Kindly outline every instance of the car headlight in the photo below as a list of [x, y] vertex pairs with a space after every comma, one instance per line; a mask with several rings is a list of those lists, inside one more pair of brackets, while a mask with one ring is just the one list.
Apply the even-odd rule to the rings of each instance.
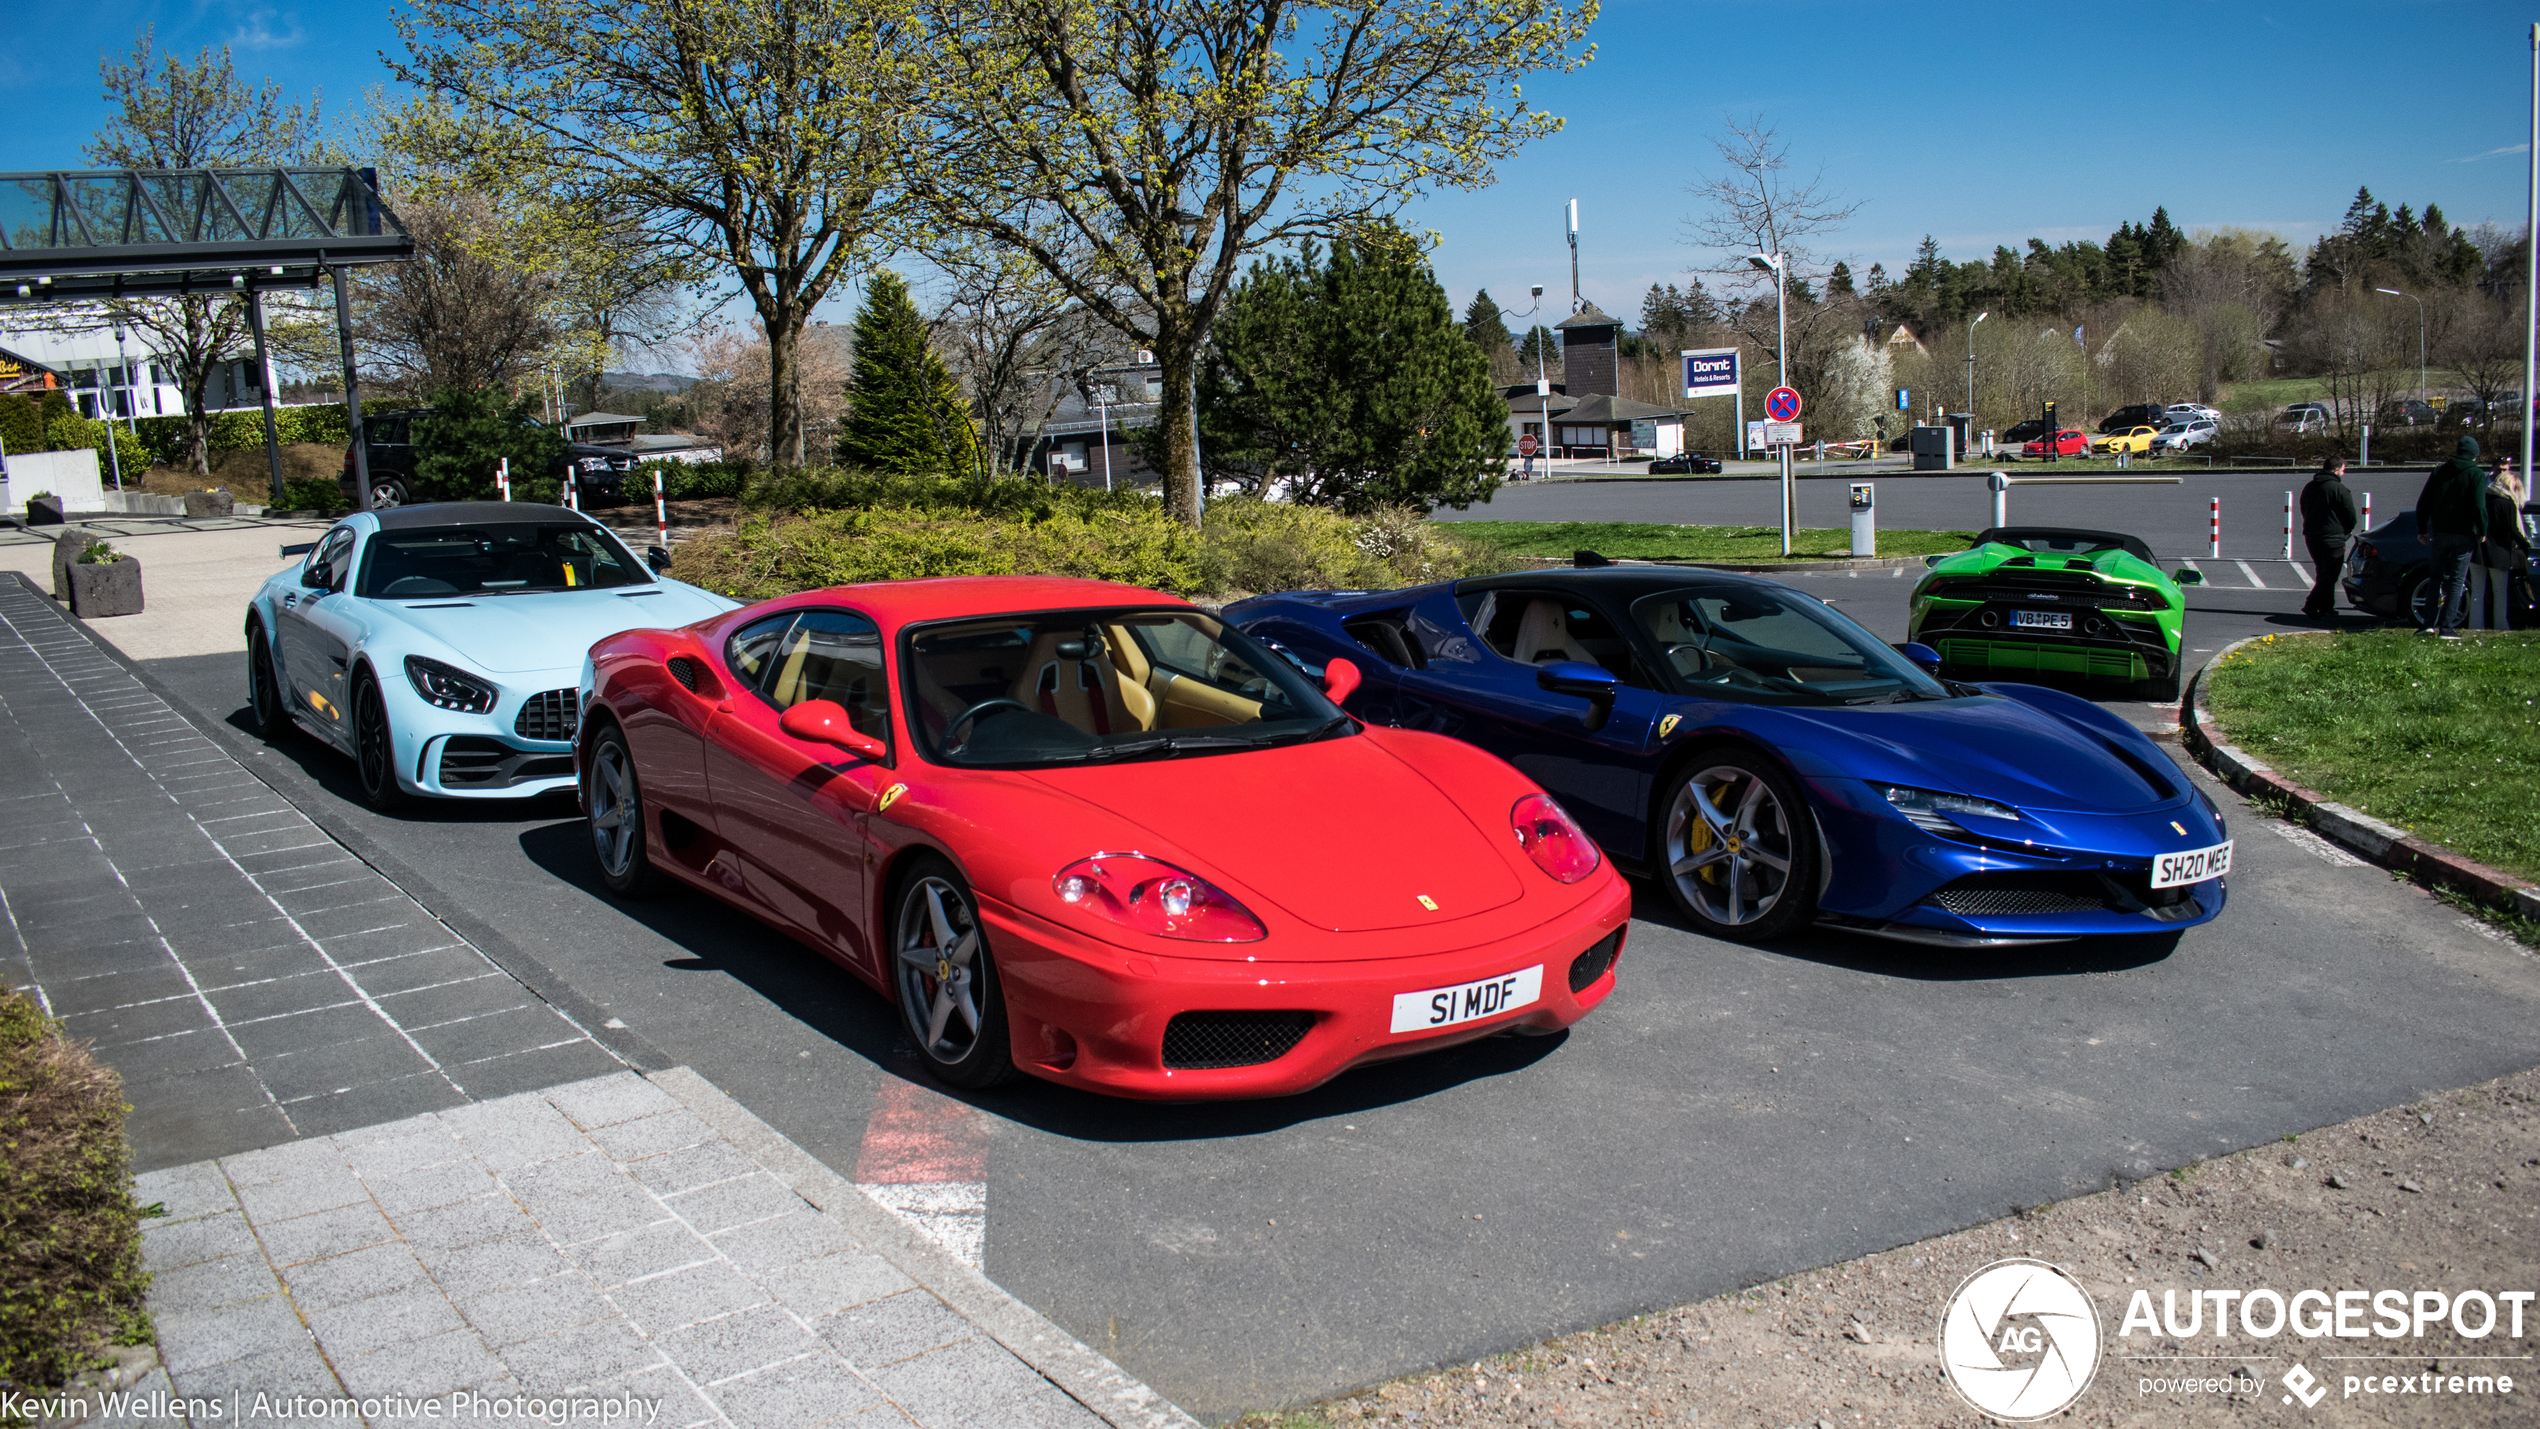
[[586, 471], [607, 470], [609, 463], [607, 458], [598, 456], [588, 456], [579, 459], [579, 468]]
[[2014, 821], [2021, 817], [2016, 810], [1998, 802], [1954, 793], [1903, 786], [1875, 786], [1895, 809], [1918, 826], [1933, 832], [1953, 835], [1964, 831], [1950, 816], [1967, 815]]
[[1203, 879], [1155, 859], [1136, 853], [1096, 854], [1070, 864], [1053, 877], [1052, 890], [1063, 904], [1093, 912], [1138, 932], [1190, 941], [1244, 943], [1266, 939], [1266, 927], [1234, 898]]
[[485, 713], [492, 709], [498, 697], [498, 690], [494, 685], [451, 666], [419, 656], [409, 655], [405, 660], [405, 670], [412, 685], [420, 697], [436, 707], [460, 712]]

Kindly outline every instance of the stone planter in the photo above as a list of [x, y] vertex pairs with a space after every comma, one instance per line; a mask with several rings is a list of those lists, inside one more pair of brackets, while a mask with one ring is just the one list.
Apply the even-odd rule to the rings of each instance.
[[52, 592], [55, 600], [67, 603], [70, 598], [70, 570], [88, 544], [98, 537], [84, 526], [68, 526], [59, 530], [53, 537], [54, 547], [52, 558]]
[[234, 496], [224, 488], [210, 491], [187, 492], [183, 495], [184, 515], [189, 518], [229, 517], [234, 514]]
[[83, 619], [138, 614], [143, 610], [143, 593], [140, 563], [128, 556], [118, 561], [92, 564], [73, 563], [69, 568], [69, 604], [73, 614]]
[[26, 504], [23, 525], [30, 526], [63, 525], [64, 517], [59, 498], [46, 495], [30, 497]]

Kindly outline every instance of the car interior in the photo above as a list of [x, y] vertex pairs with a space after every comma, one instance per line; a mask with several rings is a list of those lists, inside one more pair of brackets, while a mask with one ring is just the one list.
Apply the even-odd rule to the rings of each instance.
[[781, 710], [808, 700], [829, 700], [843, 707], [857, 732], [887, 739], [889, 722], [879, 633], [871, 621], [844, 611], [796, 611], [742, 628], [729, 642], [728, 663], [752, 690]]
[[1583, 603], [1547, 593], [1495, 589], [1484, 593], [1467, 620], [1493, 651], [1522, 665], [1540, 665], [1563, 661], [1581, 662], [1600, 666], [1627, 682], [1647, 687], [1646, 677], [1639, 674], [1628, 641], [1598, 612]]
[[1651, 595], [1634, 604], [1632, 618], [1663, 653], [1677, 685], [1690, 693], [1746, 692], [1836, 703], [1892, 696], [1902, 688], [1936, 694], [1881, 647], [1855, 642], [1805, 608], [1761, 590], [1684, 590]]
[[586, 525], [524, 523], [383, 531], [373, 535], [364, 552], [360, 594], [371, 598], [403, 599], [653, 584], [653, 574], [612, 541]]

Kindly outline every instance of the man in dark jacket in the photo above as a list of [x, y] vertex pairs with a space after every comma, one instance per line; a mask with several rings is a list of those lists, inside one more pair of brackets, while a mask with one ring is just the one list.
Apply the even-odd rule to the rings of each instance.
[[2337, 583], [2344, 562], [2347, 543], [2358, 523], [2358, 508], [2353, 494], [2343, 481], [2346, 458], [2332, 453], [2300, 492], [2300, 508], [2308, 553], [2318, 575], [2303, 608], [2305, 616], [2325, 620], [2334, 618]]
[[2445, 639], [2457, 639], [2469, 566], [2486, 532], [2487, 475], [2477, 461], [2478, 445], [2474, 437], [2462, 436], [2453, 457], [2432, 470], [2416, 505], [2417, 529], [2432, 553], [2430, 574], [2437, 584], [2440, 607], [2433, 632]]

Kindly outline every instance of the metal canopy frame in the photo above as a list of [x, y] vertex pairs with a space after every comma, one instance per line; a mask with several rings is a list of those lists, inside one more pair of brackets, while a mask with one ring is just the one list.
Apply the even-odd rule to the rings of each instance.
[[282, 486], [262, 304], [262, 290], [333, 284], [358, 508], [370, 510], [372, 494], [349, 318], [347, 268], [411, 260], [414, 240], [380, 198], [375, 169], [261, 166], [165, 170], [134, 169], [0, 173], [0, 315], [13, 308], [160, 296], [243, 294], [264, 386], [262, 404], [273, 495], [279, 500]]

